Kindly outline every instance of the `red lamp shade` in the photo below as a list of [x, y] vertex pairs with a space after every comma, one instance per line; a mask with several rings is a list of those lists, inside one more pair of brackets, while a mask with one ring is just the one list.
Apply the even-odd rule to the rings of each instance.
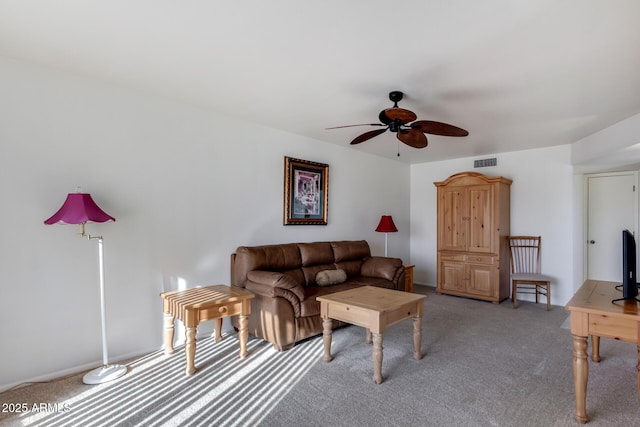
[[375, 231], [380, 232], [388, 233], [389, 232], [398, 232], [398, 230], [395, 225], [394, 223], [391, 215], [382, 215], [382, 216], [378, 225]]
[[84, 193], [69, 193], [62, 207], [52, 216], [43, 222], [48, 225], [60, 223], [63, 224], [82, 224], [88, 222], [100, 222], [115, 221], [115, 218], [109, 215], [105, 212], [95, 203], [90, 194]]

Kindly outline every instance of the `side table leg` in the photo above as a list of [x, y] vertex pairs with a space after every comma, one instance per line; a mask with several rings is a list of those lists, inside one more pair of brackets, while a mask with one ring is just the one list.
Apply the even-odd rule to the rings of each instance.
[[331, 354], [332, 329], [332, 320], [327, 317], [323, 319], [323, 336], [324, 352], [324, 356], [323, 360], [326, 362], [330, 362], [333, 358]]
[[196, 327], [190, 327], [186, 329], [186, 343], [185, 347], [186, 359], [186, 375], [191, 375], [195, 373], [195, 362], [196, 342], [195, 338], [197, 329]]
[[374, 374], [373, 379], [376, 384], [382, 383], [382, 365], [383, 355], [382, 334], [377, 333], [373, 333], [373, 360]]
[[600, 336], [593, 335], [591, 336], [592, 346], [592, 353], [591, 360], [594, 362], [598, 363], [601, 361], [600, 352]]
[[219, 343], [222, 339], [222, 324], [223, 318], [219, 318], [214, 320], [214, 339], [216, 343]]
[[413, 356], [415, 360], [420, 360], [422, 357], [421, 347], [422, 333], [421, 317], [415, 316], [417, 317], [413, 317], [413, 334], [414, 352]]
[[244, 314], [245, 315], [239, 315], [239, 319], [238, 336], [240, 348], [240, 353], [239, 358], [245, 358], [248, 354], [247, 348], [248, 336], [248, 315]]
[[164, 313], [164, 354], [169, 355], [174, 353], [173, 340], [174, 342], [174, 316], [168, 313]]
[[370, 329], [368, 328], [366, 328], [365, 335], [365, 340], [366, 344], [371, 344], [372, 342], [372, 334]]
[[586, 410], [586, 397], [588, 377], [587, 341], [587, 337], [573, 335], [573, 366], [574, 382], [576, 401], [576, 407], [575, 418], [577, 422], [584, 424], [589, 420]]

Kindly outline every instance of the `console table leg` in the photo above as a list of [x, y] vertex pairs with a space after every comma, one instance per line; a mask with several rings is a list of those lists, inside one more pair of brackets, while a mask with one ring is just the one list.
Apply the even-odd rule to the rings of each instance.
[[576, 403], [575, 419], [580, 423], [586, 423], [589, 419], [586, 410], [586, 397], [588, 377], [587, 340], [587, 337], [573, 335], [573, 368]]
[[415, 360], [420, 360], [422, 357], [421, 347], [422, 333], [421, 317], [413, 317], [413, 334], [414, 352], [413, 356]]
[[185, 347], [186, 359], [186, 375], [192, 375], [195, 371], [195, 360], [196, 342], [195, 338], [197, 329], [196, 327], [190, 327], [186, 329], [186, 343]]
[[382, 383], [382, 372], [383, 350], [383, 344], [382, 334], [377, 333], [373, 333], [373, 360], [374, 374], [373, 379], [376, 384]]
[[240, 358], [245, 358], [248, 354], [247, 348], [248, 336], [248, 315], [239, 315], [238, 319], [239, 323], [238, 332], [238, 336], [240, 348]]
[[164, 315], [164, 354], [169, 355], [174, 353], [173, 341], [174, 339], [174, 320], [175, 316], [166, 312]]
[[323, 318], [323, 333], [324, 355], [324, 362], [330, 362], [333, 358], [331, 354], [332, 329], [332, 320], [329, 317]]
[[637, 342], [637, 352], [638, 360], [637, 369], [638, 373], [637, 380], [637, 387], [638, 397], [640, 400], [640, 321], [637, 326], [638, 333]]

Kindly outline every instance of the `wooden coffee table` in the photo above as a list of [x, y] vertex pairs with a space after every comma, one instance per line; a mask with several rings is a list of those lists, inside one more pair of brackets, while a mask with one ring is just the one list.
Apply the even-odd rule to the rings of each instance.
[[250, 312], [250, 301], [255, 295], [236, 287], [230, 287], [226, 285], [214, 285], [200, 288], [193, 288], [181, 291], [172, 291], [159, 294], [163, 298], [164, 325], [164, 354], [171, 354], [175, 351], [173, 347], [174, 331], [174, 321], [176, 317], [183, 322], [186, 329], [186, 342], [185, 346], [186, 360], [186, 375], [192, 375], [195, 371], [196, 332], [198, 324], [202, 321], [215, 320], [215, 341], [219, 342], [222, 338], [221, 333], [222, 321], [224, 317], [238, 315], [239, 319], [238, 337], [240, 346], [240, 358], [246, 357], [247, 353], [248, 329], [248, 316]]
[[426, 296], [417, 294], [369, 286], [365, 286], [349, 290], [330, 294], [315, 298], [321, 303], [321, 316], [323, 320], [324, 359], [328, 363], [333, 359], [331, 353], [332, 327], [332, 319], [352, 324], [366, 328], [366, 342], [370, 343], [373, 334], [373, 358], [374, 374], [373, 379], [376, 384], [382, 383], [382, 362], [383, 358], [382, 335], [387, 327], [404, 320], [413, 318], [413, 336], [414, 350], [413, 357], [417, 360], [421, 359], [421, 321], [423, 313], [423, 306]]

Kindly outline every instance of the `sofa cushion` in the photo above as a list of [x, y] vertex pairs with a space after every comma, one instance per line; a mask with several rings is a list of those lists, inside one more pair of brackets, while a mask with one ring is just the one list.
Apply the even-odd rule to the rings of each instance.
[[320, 302], [316, 301], [316, 297], [351, 289], [361, 286], [360, 284], [348, 281], [343, 283], [330, 286], [316, 286], [305, 288], [305, 299], [301, 302], [300, 307], [301, 317], [316, 316], [320, 316]]
[[346, 272], [341, 269], [332, 270], [323, 270], [317, 273], [316, 278], [316, 283], [320, 286], [332, 285], [342, 283], [346, 281], [347, 277]]
[[300, 252], [297, 244], [291, 243], [287, 244], [271, 245], [251, 247], [242, 246], [237, 248], [234, 257], [234, 266], [232, 274], [232, 284], [239, 286], [244, 287], [247, 279], [247, 272], [254, 270], [287, 271], [300, 268], [301, 264]]
[[353, 260], [351, 261], [346, 261], [338, 262], [334, 265], [336, 269], [341, 269], [345, 271], [348, 277], [360, 276], [361, 272], [361, 269], [363, 262], [362, 260]]

